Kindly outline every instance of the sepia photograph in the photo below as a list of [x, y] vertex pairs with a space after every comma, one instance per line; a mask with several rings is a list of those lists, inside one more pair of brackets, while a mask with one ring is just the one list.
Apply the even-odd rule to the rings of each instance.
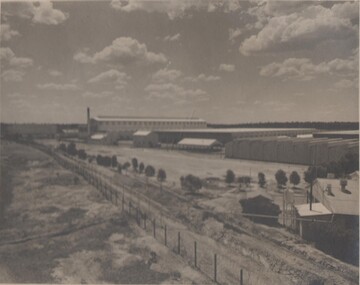
[[253, 0], [0, 0], [0, 284], [162, 284], [281, 285], [357, 285], [359, 279], [359, 1]]

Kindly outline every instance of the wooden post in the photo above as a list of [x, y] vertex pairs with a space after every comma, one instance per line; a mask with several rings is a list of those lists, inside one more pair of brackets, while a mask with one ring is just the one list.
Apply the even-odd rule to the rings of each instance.
[[156, 221], [154, 217], [153, 224], [153, 237], [156, 238]]
[[167, 245], [167, 227], [165, 224], [164, 231], [164, 243], [166, 247]]
[[214, 254], [214, 281], [217, 282], [217, 254]]
[[243, 269], [240, 269], [240, 285], [243, 285]]
[[122, 211], [124, 211], [124, 205], [125, 203], [124, 194], [123, 192], [122, 199]]
[[145, 212], [144, 215], [144, 229], [146, 230], [147, 229], [146, 224], [147, 216]]
[[178, 253], [180, 256], [180, 232], [178, 232]]
[[196, 269], [197, 267], [197, 243], [198, 242], [194, 241], [194, 265]]
[[129, 201], [129, 215], [131, 215], [131, 208], [132, 204], [131, 206], [131, 201]]

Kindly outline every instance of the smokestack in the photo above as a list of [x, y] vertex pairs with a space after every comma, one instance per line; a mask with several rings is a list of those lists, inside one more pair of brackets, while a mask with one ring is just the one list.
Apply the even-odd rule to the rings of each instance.
[[91, 133], [90, 124], [90, 109], [91, 108], [87, 107], [87, 132], [89, 137]]

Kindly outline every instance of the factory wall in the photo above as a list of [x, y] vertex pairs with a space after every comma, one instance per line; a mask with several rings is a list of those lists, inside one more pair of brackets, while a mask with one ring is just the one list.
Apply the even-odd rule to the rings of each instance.
[[225, 157], [264, 161], [299, 164], [307, 165], [316, 164], [318, 165], [328, 163], [332, 161], [337, 161], [348, 152], [359, 153], [359, 143], [355, 140], [329, 139], [295, 138], [257, 138], [247, 139], [245, 138], [232, 141], [225, 145]]

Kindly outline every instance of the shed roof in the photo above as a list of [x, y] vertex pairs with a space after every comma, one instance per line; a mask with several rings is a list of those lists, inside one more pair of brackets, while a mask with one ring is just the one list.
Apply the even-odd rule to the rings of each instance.
[[147, 136], [153, 132], [149, 131], [141, 131], [141, 130], [136, 132], [132, 135], [135, 136]]
[[99, 140], [103, 139], [108, 135], [104, 133], [95, 133], [97, 134], [93, 134], [91, 137], [91, 139], [95, 140]]
[[205, 146], [209, 147], [212, 146], [221, 145], [221, 143], [214, 139], [205, 139], [189, 138], [185, 138], [178, 142], [178, 145], [195, 146]]
[[[347, 180], [346, 193], [341, 191], [340, 180], [336, 179], [325, 179], [321, 178], [316, 180], [313, 190], [313, 194], [316, 199], [322, 202], [329, 210], [335, 214], [352, 215], [359, 216], [359, 181], [355, 179]], [[329, 187], [332, 189], [329, 191]], [[331, 192], [331, 194], [328, 193]]]
[[312, 206], [312, 210], [310, 210], [310, 205], [308, 204], [295, 205], [294, 207], [295, 207], [300, 217], [318, 216], [323, 215], [329, 215], [332, 213], [321, 203], [313, 203]]

